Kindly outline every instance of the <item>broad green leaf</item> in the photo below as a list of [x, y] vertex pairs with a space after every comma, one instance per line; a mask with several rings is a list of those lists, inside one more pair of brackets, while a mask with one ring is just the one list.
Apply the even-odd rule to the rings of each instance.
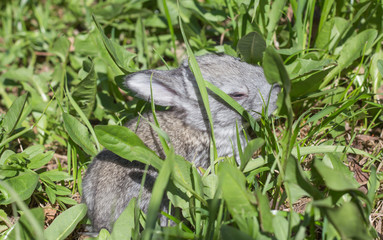
[[30, 146], [25, 149], [24, 149], [23, 153], [27, 154], [28, 156], [28, 158], [34, 158], [34, 157], [43, 153], [44, 153], [45, 147], [42, 145], [37, 144], [35, 145]]
[[[318, 146], [300, 147], [299, 150], [300, 155], [303, 156], [308, 154], [323, 153], [328, 153], [337, 152], [342, 153], [346, 151], [348, 153], [356, 154], [368, 157], [374, 159], [375, 157], [368, 153], [364, 151], [354, 148], [342, 146], [324, 145], [320, 145]], [[293, 148], [291, 154], [296, 157], [298, 153], [296, 148]]]
[[74, 117], [67, 113], [63, 113], [64, 126], [70, 138], [85, 151], [85, 152], [91, 156], [95, 156], [97, 153], [97, 151], [94, 145], [90, 140], [91, 138], [87, 128], [78, 120]]
[[75, 228], [80, 221], [85, 217], [87, 210], [87, 208], [85, 204], [78, 204], [68, 209], [63, 212], [57, 217], [55, 219], [50, 225], [49, 227], [45, 229], [44, 234], [45, 238], [54, 240], [65, 239], [71, 233], [72, 233]]
[[190, 219], [189, 203], [190, 197], [186, 192], [183, 188], [179, 188], [174, 185], [175, 184], [169, 183], [169, 185], [167, 189], [167, 196], [170, 201], [173, 205], [175, 207], [177, 207], [183, 210], [183, 216]]
[[255, 159], [250, 159], [246, 166], [243, 170], [244, 174], [245, 173], [256, 170], [256, 169], [261, 167], [265, 165], [267, 163], [265, 159], [261, 156], [260, 156]]
[[[376, 171], [376, 168], [373, 164], [371, 167], [371, 172], [370, 177], [368, 183], [368, 189], [367, 196], [370, 202], [372, 203], [374, 202], [375, 196], [379, 186], [379, 182]], [[372, 211], [370, 210], [372, 209], [368, 209], [368, 212]]]
[[347, 40], [344, 45], [339, 55], [338, 63], [342, 69], [349, 66], [353, 61], [361, 56], [367, 52], [372, 46], [377, 35], [377, 30], [373, 29], [368, 29], [366, 30], [361, 32], [355, 36], [352, 37]]
[[[172, 177], [173, 181], [169, 185], [168, 194], [169, 198], [174, 205], [174, 206], [179, 207], [182, 209], [188, 209], [189, 205], [190, 196], [191, 194], [205, 205], [207, 204], [203, 197], [202, 190], [203, 186], [201, 178], [199, 174], [195, 174], [196, 168], [192, 167], [191, 163], [187, 161], [182, 157], [178, 155], [174, 156], [173, 164]], [[184, 211], [183, 211], [185, 218], [190, 215]]]
[[[195, 233], [196, 235], [200, 235], [202, 231], [201, 227], [200, 227], [202, 223], [202, 216], [204, 211], [200, 211], [199, 209], [202, 209], [202, 204], [206, 206], [207, 202], [204, 198], [202, 202], [200, 199], [202, 198], [197, 198], [197, 196], [195, 196], [198, 200], [199, 201], [194, 201], [192, 205], [193, 206], [195, 207], [196, 211], [194, 211], [195, 217], [195, 224], [196, 228]], [[198, 172], [196, 168], [192, 168], [193, 185], [195, 192], [198, 196], [204, 196], [203, 193], [203, 184], [202, 182], [200, 173]]]
[[334, 2], [334, 0], [325, 0], [323, 3], [323, 7], [322, 12], [320, 17], [319, 28], [319, 32], [323, 30], [322, 28], [324, 23], [328, 17], [328, 14], [332, 8], [332, 6]]
[[324, 234], [323, 234], [326, 239], [341, 239], [341, 237], [337, 230], [335, 229], [334, 224], [333, 226], [327, 217], [323, 219], [323, 229]]
[[109, 230], [107, 230], [103, 228], [103, 230], [102, 228], [98, 235], [97, 240], [110, 240], [111, 236], [109, 232], [107, 231]]
[[18, 174], [19, 170], [17, 167], [11, 167], [13, 166], [7, 167], [9, 166], [2, 166], [0, 170], [0, 179], [8, 178], [13, 177], [14, 177]]
[[[225, 21], [226, 17], [224, 15], [212, 14], [211, 12], [207, 12], [203, 14], [203, 17], [207, 20], [213, 22], [220, 22]], [[193, 1], [188, 1], [191, 2]]]
[[19, 68], [17, 69], [11, 69], [3, 74], [2, 77], [10, 79], [21, 82], [28, 82], [32, 81], [33, 75], [33, 69], [29, 68]]
[[56, 184], [47, 176], [43, 175], [44, 172], [40, 174], [39, 177], [42, 182], [54, 189], [56, 188]]
[[11, 156], [17, 153], [15, 153], [11, 150], [7, 149], [8, 150], [5, 150], [2, 154], [0, 158], [0, 165], [4, 165], [4, 164], [10, 156]]
[[52, 49], [49, 51], [59, 56], [62, 62], [65, 62], [69, 52], [70, 43], [68, 39], [65, 37], [59, 37], [54, 43]]
[[221, 230], [221, 236], [223, 240], [231, 240], [235, 239], [248, 240], [253, 240], [253, 238], [244, 232], [237, 229], [237, 228], [227, 225], [222, 225]]
[[93, 20], [96, 25], [98, 30], [101, 35], [104, 45], [107, 50], [117, 66], [118, 66], [123, 73], [135, 72], [133, 68], [132, 70], [131, 63], [132, 60], [136, 55], [130, 52], [129, 52], [118, 44], [107, 38], [103, 31], [101, 27], [94, 16], [92, 16]]
[[176, 227], [170, 227], [162, 228], [161, 231], [162, 232], [156, 231], [153, 237], [153, 239], [161, 239], [164, 237], [162, 236], [167, 236], [168, 239], [195, 239], [197, 238], [194, 232], [187, 232], [182, 229], [182, 231], [178, 226]]
[[[322, 161], [327, 166], [337, 171], [341, 172], [345, 175], [347, 175], [351, 178], [354, 179], [354, 173], [346, 166], [342, 160], [343, 158], [344, 160], [344, 153], [326, 153]], [[358, 183], [356, 182], [358, 181], [354, 180], [355, 183]]]
[[252, 2], [249, 0], [238, 0], [235, 2], [234, 3], [239, 7], [242, 5], [247, 8], [251, 6], [250, 3]]
[[72, 106], [81, 119], [85, 124], [90, 132], [96, 145], [98, 153], [100, 151], [101, 151], [100, 145], [95, 134], [94, 130], [89, 121], [87, 116], [85, 116], [84, 112], [73, 98], [69, 92], [67, 85], [65, 85], [65, 88], [66, 94]]
[[289, 234], [289, 226], [288, 222], [284, 217], [277, 215], [273, 217], [272, 222], [275, 231], [275, 235], [277, 239], [289, 239], [288, 232]]
[[[248, 220], [252, 219], [257, 217], [257, 213], [254, 206], [255, 200], [254, 196], [247, 191], [246, 186], [246, 180], [244, 175], [238, 169], [227, 162], [221, 162], [218, 167], [218, 174], [220, 186], [222, 190], [223, 199], [224, 199], [228, 207], [228, 209], [231, 214], [241, 230], [249, 233], [250, 229], [249, 230]], [[257, 231], [256, 228], [252, 230]]]
[[176, 178], [179, 180], [175, 183], [177, 186], [177, 183], [188, 190], [193, 188], [192, 169], [192, 165], [187, 161], [181, 157], [175, 157], [173, 164], [173, 173], [174, 178]]
[[339, 106], [337, 105], [331, 105], [326, 107], [325, 107], [317, 113], [309, 118], [306, 122], [307, 123], [311, 123], [311, 122], [315, 123], [322, 118], [335, 111]]
[[269, 200], [268, 201], [267, 196], [263, 195], [259, 189], [256, 192], [257, 204], [260, 218], [260, 222], [261, 228], [263, 231], [271, 233], [275, 231], [275, 227], [273, 226], [273, 222], [274, 216], [271, 212]]
[[39, 175], [41, 179], [47, 178], [52, 181], [56, 181], [72, 180], [72, 178], [68, 173], [63, 171], [59, 171], [58, 169], [54, 169], [54, 170], [47, 171], [42, 173]]
[[315, 160], [314, 165], [315, 169], [317, 170], [323, 179], [327, 187], [332, 190], [339, 191], [357, 190], [359, 186], [359, 185], [354, 178], [346, 174], [339, 170], [333, 169], [327, 166], [319, 160]]
[[291, 199], [294, 204], [300, 197], [305, 196], [303, 195], [309, 196], [315, 199], [319, 199], [323, 198], [321, 192], [312, 185], [303, 174], [303, 171], [297, 161], [293, 156], [290, 156], [287, 161], [287, 163], [285, 171], [285, 177], [284, 181], [288, 183], [288, 187], [290, 188]]
[[163, 164], [160, 170], [157, 178], [154, 184], [150, 201], [149, 203], [147, 217], [145, 229], [143, 235], [143, 240], [147, 240], [151, 239], [153, 229], [154, 231], [156, 221], [158, 217], [158, 213], [160, 209], [163, 198], [168, 182], [170, 178], [173, 166], [174, 159], [175, 157], [174, 150], [170, 148], [169, 154]]
[[25, 104], [26, 103], [28, 94], [24, 94], [16, 99], [5, 115], [3, 121], [3, 127], [6, 133], [7, 134], [11, 134], [14, 129], [18, 123], [19, 120], [22, 114]]
[[281, 9], [282, 10], [286, 3], [286, 0], [274, 0], [271, 5], [271, 9], [268, 14], [268, 17], [267, 17], [269, 21], [266, 28], [267, 32], [267, 43], [270, 44], [271, 42], [276, 29], [277, 25], [281, 18], [282, 13]]
[[296, 47], [294, 48], [300, 49], [304, 49], [306, 44], [306, 30], [307, 26], [306, 26], [305, 22], [307, 18], [303, 15], [308, 15], [308, 11], [306, 14], [304, 12], [306, 9], [306, 4], [310, 6], [310, 2], [304, 1], [292, 1], [291, 4], [294, 15], [294, 30], [296, 33], [296, 37], [295, 41], [296, 43]]
[[135, 225], [135, 210], [137, 202], [137, 198], [132, 198], [129, 202], [128, 206], [125, 209], [121, 214], [116, 221], [113, 226], [113, 229], [111, 235], [111, 239], [114, 240], [131, 239], [132, 237], [132, 232], [136, 226]]
[[35, 229], [33, 225], [29, 222], [29, 220], [25, 214], [25, 213], [22, 214], [20, 218], [15, 225], [13, 229], [8, 237], [8, 239], [17, 239], [17, 235], [16, 232], [18, 227], [20, 228], [21, 234], [21, 239], [29, 239], [33, 240], [35, 239], [39, 239], [39, 233], [41, 234], [44, 226], [44, 213], [43, 208], [32, 208], [34, 209], [29, 209], [30, 212], [35, 221], [38, 225], [40, 229]]
[[[203, 21], [209, 24], [210, 25], [214, 26], [214, 24], [209, 20], [211, 19], [206, 18], [204, 13], [206, 12], [197, 5], [195, 1], [179, 1], [179, 6], [178, 4], [176, 10], [178, 7], [178, 13], [177, 13], [182, 20], [184, 22], [188, 24], [191, 23], [191, 18], [194, 14], [194, 16], [198, 16], [203, 19]], [[176, 4], [177, 4], [177, 0], [170, 0], [172, 1]], [[166, 1], [169, 2], [169, 0]], [[217, 14], [218, 13], [214, 14], [217, 15]]]
[[372, 237], [368, 235], [367, 229], [369, 228], [369, 224], [364, 220], [365, 218], [362, 213], [360, 207], [354, 202], [345, 202], [342, 206], [333, 208], [326, 209], [326, 214], [333, 225], [338, 231], [343, 239], [372, 239]]
[[71, 198], [67, 197], [57, 197], [57, 201], [63, 203], [67, 205], [77, 205], [78, 203], [77, 201]]
[[218, 189], [219, 183], [218, 175], [210, 174], [205, 177], [202, 178], [204, 193], [204, 194], [207, 198], [208, 199], [213, 199]]
[[33, 228], [36, 233], [38, 239], [43, 239], [43, 230], [41, 226], [34, 215], [22, 199], [21, 197], [10, 184], [4, 181], [0, 181], [0, 186], [2, 189], [6, 189], [6, 191], [11, 194], [7, 195], [11, 195], [15, 202], [17, 206], [22, 212], [24, 216], [25, 216], [29, 223]]
[[[198, 2], [192, 1], [180, 1], [179, 10], [179, 14], [182, 19], [185, 23], [189, 23], [190, 21], [191, 16], [196, 15], [197, 15], [204, 20], [203, 21], [210, 25], [214, 25], [215, 24], [212, 22], [223, 21], [227, 18], [226, 17], [223, 13], [218, 12], [214, 12], [214, 14], [201, 8], [196, 3]], [[177, 1], [172, 0], [175, 2]]]
[[163, 162], [153, 151], [149, 149], [135, 133], [129, 129], [125, 127], [119, 126], [103, 126], [99, 125], [95, 127], [95, 132], [101, 144], [109, 150], [113, 152], [121, 157], [130, 161], [136, 160], [141, 162], [145, 164], [149, 164], [160, 170]]
[[377, 63], [378, 69], [382, 77], [383, 75], [383, 60], [381, 59], [377, 61]]
[[[20, 173], [18, 176], [14, 177], [4, 180], [3, 181], [11, 187], [18, 195], [21, 200], [25, 200], [29, 198], [31, 196], [35, 189], [38, 182], [39, 176], [35, 173], [31, 171], [26, 171], [28, 172]], [[0, 198], [0, 205], [6, 205], [11, 203], [15, 201], [15, 200], [1, 184], [0, 185], [0, 189], [1, 193]]]
[[[267, 80], [271, 84], [277, 83], [284, 89], [278, 96], [277, 105], [279, 114], [283, 115], [292, 116], [292, 111], [290, 95], [291, 87], [291, 83], [287, 72], [284, 66], [283, 62], [281, 58], [272, 46], [266, 48], [264, 53], [262, 66], [263, 66], [265, 76]], [[289, 120], [293, 120], [290, 117]]]
[[145, 57], [147, 50], [147, 44], [146, 40], [145, 27], [143, 24], [142, 18], [138, 18], [135, 25], [135, 35], [137, 50], [137, 61], [142, 64], [143, 69], [146, 69], [147, 67], [147, 61]]
[[[96, 48], [99, 47], [97, 39], [98, 31], [97, 29], [93, 29], [85, 34], [79, 34], [75, 37], [74, 46], [76, 50], [77, 53], [80, 54], [87, 56], [96, 56], [101, 55], [100, 51], [106, 51], [106, 49], [100, 49]], [[102, 43], [101, 41], [101, 45], [102, 47]]]
[[[178, 16], [179, 12], [177, 10], [177, 2], [173, 0], [167, 0], [166, 3], [166, 7], [168, 11], [168, 15], [163, 4], [162, 0], [157, 0], [157, 5], [159, 9], [165, 16], [170, 17], [171, 23], [174, 25], [178, 23]], [[188, 11], [188, 10], [182, 7], [182, 4], [180, 7], [184, 10]], [[181, 11], [180, 14], [182, 13]], [[187, 17], [186, 19], [188, 19]]]
[[345, 30], [349, 27], [350, 23], [346, 19], [339, 17], [334, 17], [329, 20], [323, 24], [322, 30], [318, 32], [318, 35], [315, 42], [315, 46], [320, 49], [327, 49], [332, 50], [335, 46], [336, 48], [336, 44], [342, 36]]
[[12, 223], [8, 217], [7, 213], [2, 209], [0, 209], [0, 217], [4, 223], [8, 225], [12, 225]]
[[31, 169], [36, 169], [42, 167], [49, 162], [53, 158], [54, 152], [52, 151], [47, 151], [49, 152], [39, 154], [31, 158], [29, 163], [27, 165], [28, 168]]
[[[246, 180], [244, 175], [238, 169], [227, 162], [223, 162], [219, 164], [219, 171], [218, 173], [219, 181], [221, 185], [224, 197], [227, 202], [231, 204], [237, 202], [233, 200], [243, 196], [243, 200], [239, 201], [237, 206], [233, 205], [231, 206], [232, 210], [237, 211], [240, 213], [242, 212], [246, 214], [250, 214], [250, 215], [254, 214], [253, 208], [250, 204], [255, 202], [254, 196], [250, 195], [245, 186]], [[243, 207], [240, 206], [243, 205]]]
[[71, 194], [71, 190], [64, 186], [56, 185], [54, 190], [53, 188], [53, 192], [57, 195], [61, 195], [63, 196]]
[[263, 63], [262, 65], [264, 69], [265, 76], [268, 82], [271, 84], [277, 83], [286, 88], [286, 91], [290, 92], [290, 80], [287, 72], [284, 66], [283, 62], [281, 58], [278, 54], [273, 47], [270, 46], [266, 48], [266, 49], [263, 56]]
[[339, 54], [338, 63], [339, 65], [332, 70], [326, 77], [321, 84], [320, 89], [324, 87], [337, 75], [344, 69], [351, 65], [354, 61], [360, 57], [368, 52], [375, 42], [374, 42], [378, 33], [375, 29], [367, 29], [348, 39], [345, 43], [342, 49]]
[[94, 63], [89, 59], [83, 61], [83, 66], [79, 73], [79, 77], [81, 78], [81, 81], [72, 92], [72, 96], [81, 109], [84, 113], [88, 119], [91, 113], [94, 107], [96, 101], [97, 85], [97, 76], [94, 67]]
[[372, 84], [372, 91], [373, 93], [377, 93], [380, 86], [382, 86], [383, 68], [383, 50], [381, 49], [379, 49], [372, 55], [370, 63], [370, 73]]
[[[96, 57], [94, 58], [95, 68], [96, 72], [104, 73], [105, 72], [110, 72], [114, 75], [119, 75], [123, 73], [116, 64], [114, 60], [109, 53], [105, 46], [103, 42], [102, 37], [97, 28], [93, 28], [88, 34], [84, 35], [80, 34], [76, 36], [74, 44], [77, 53], [82, 55]], [[82, 64], [82, 59], [78, 64], [80, 68]]]
[[46, 186], [45, 189], [45, 191], [48, 197], [51, 204], [54, 204], [56, 201], [56, 196], [53, 190], [53, 189], [48, 186]]
[[246, 167], [249, 161], [252, 157], [255, 152], [262, 147], [265, 143], [264, 139], [260, 138], [256, 138], [247, 143], [247, 144], [244, 150], [243, 149], [243, 154], [241, 160], [240, 170], [243, 171]]
[[106, 20], [111, 20], [119, 17], [124, 10], [128, 10], [124, 8], [126, 8], [126, 5], [123, 4], [123, 2], [101, 2], [97, 4], [95, 4], [95, 5], [92, 9], [93, 14], [97, 16], [97, 17], [101, 17]]
[[335, 67], [331, 67], [327, 69], [322, 71], [319, 71], [307, 77], [300, 78], [299, 80], [296, 80], [291, 83], [291, 97], [295, 98], [302, 97], [303, 97], [308, 94], [318, 91], [323, 79], [327, 76], [327, 74]]
[[[286, 70], [287, 70], [291, 79], [293, 79], [306, 75], [306, 76], [310, 73], [318, 73], [318, 71], [322, 71], [326, 70], [324, 68], [329, 66], [330, 64], [334, 64], [335, 62], [334, 60], [328, 59], [317, 60], [307, 59], [298, 59], [288, 66], [286, 66]], [[293, 82], [297, 80], [292, 80]], [[302, 81], [302, 79], [299, 80]]]
[[[310, 197], [312, 193], [309, 193], [303, 189], [306, 188], [310, 186], [309, 182], [305, 179], [303, 180], [306, 182], [289, 182], [288, 187], [289, 192], [290, 190], [290, 200], [292, 203], [296, 203], [298, 201], [303, 197]], [[314, 188], [313, 186], [310, 187]]]
[[2, 167], [4, 169], [6, 169], [10, 167], [18, 167], [24, 165], [28, 162], [29, 155], [27, 153], [23, 152], [19, 153], [9, 154], [8, 158], [7, 159], [6, 158]]
[[259, 33], [255, 32], [251, 32], [239, 40], [237, 46], [238, 50], [242, 56], [244, 61], [249, 62], [247, 63], [257, 64], [261, 62], [263, 57], [263, 52], [265, 51], [266, 47], [266, 43], [262, 36]]

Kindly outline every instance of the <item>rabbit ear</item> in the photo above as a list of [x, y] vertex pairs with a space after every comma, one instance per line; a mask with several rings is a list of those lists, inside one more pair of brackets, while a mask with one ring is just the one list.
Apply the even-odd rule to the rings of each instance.
[[175, 106], [178, 100], [182, 95], [182, 89], [177, 88], [175, 84], [174, 84], [177, 80], [179, 74], [177, 74], [176, 70], [165, 71], [153, 70], [146, 70], [128, 75], [125, 79], [125, 84], [128, 88], [136, 93], [139, 98], [150, 101], [151, 92], [150, 91], [150, 79], [152, 82], [152, 88], [153, 96], [155, 104], [165, 106]]

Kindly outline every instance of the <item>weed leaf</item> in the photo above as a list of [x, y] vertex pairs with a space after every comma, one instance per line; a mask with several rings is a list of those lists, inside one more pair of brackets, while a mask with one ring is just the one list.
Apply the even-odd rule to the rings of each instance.
[[25, 104], [26, 103], [28, 94], [24, 94], [16, 99], [5, 115], [4, 117], [3, 124], [4, 130], [5, 130], [7, 134], [11, 134], [14, 129], [18, 123], [19, 120], [23, 111]]
[[[25, 200], [29, 198], [31, 196], [35, 189], [38, 183], [39, 178], [38, 174], [35, 173], [31, 171], [27, 171], [23, 173], [21, 173], [17, 176], [3, 180], [2, 181], [12, 188], [18, 195], [21, 200]], [[0, 205], [6, 205], [11, 203], [15, 201], [15, 200], [1, 184], [0, 185], [0, 189], [1, 193], [0, 198]]]
[[96, 73], [94, 69], [94, 64], [91, 59], [83, 60], [83, 65], [81, 70], [79, 74], [81, 81], [72, 92], [72, 96], [83, 112], [88, 119], [95, 105], [97, 89], [97, 77]]
[[129, 129], [125, 127], [117, 126], [103, 126], [99, 125], [95, 127], [95, 132], [101, 144], [111, 151], [127, 160], [131, 161], [136, 160], [141, 162], [145, 164], [149, 164], [153, 166], [157, 169], [160, 169], [162, 165], [162, 161], [153, 151], [149, 149], [135, 133]]
[[85, 204], [78, 204], [68, 209], [60, 214], [51, 224], [44, 232], [44, 235], [46, 239], [58, 240], [65, 239], [75, 228], [80, 221], [85, 217], [87, 210], [87, 208]]
[[262, 61], [263, 55], [264, 50], [265, 52], [266, 47], [266, 43], [262, 36], [259, 33], [255, 32], [251, 32], [239, 40], [238, 43], [237, 47], [243, 58], [243, 60], [249, 63], [254, 64], [258, 64]]
[[89, 139], [91, 139], [90, 135], [87, 128], [78, 120], [74, 117], [67, 113], [63, 113], [64, 126], [70, 138], [77, 144], [88, 154], [91, 156], [95, 156], [97, 153], [97, 151], [94, 145]]

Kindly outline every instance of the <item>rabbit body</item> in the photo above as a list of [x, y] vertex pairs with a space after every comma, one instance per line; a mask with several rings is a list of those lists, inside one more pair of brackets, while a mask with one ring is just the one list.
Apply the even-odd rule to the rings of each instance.
[[[152, 78], [153, 101], [158, 105], [173, 107], [170, 111], [156, 112], [160, 127], [168, 134], [176, 154], [183, 156], [186, 160], [191, 161], [198, 167], [208, 168], [209, 164], [210, 130], [206, 112], [201, 99], [196, 81], [193, 74], [189, 68], [186, 60], [179, 68], [167, 71], [153, 70], [146, 70], [128, 75], [125, 80], [126, 87], [135, 92], [138, 97], [150, 101], [150, 79]], [[93, 231], [98, 232], [103, 228], [111, 230], [113, 224], [133, 197], [138, 197], [145, 165], [137, 161], [126, 160], [108, 150], [102, 150], [94, 159], [90, 165], [83, 180], [83, 201], [88, 205], [88, 215], [92, 222]], [[265, 79], [262, 68], [248, 64], [230, 56], [209, 54], [196, 58], [204, 79], [214, 84], [242, 105], [254, 118], [259, 118], [259, 114], [268, 102], [268, 113], [272, 113], [276, 108], [276, 102], [280, 87], [276, 85], [272, 86]], [[213, 122], [218, 156], [230, 156], [237, 151], [236, 128], [236, 121], [240, 127], [243, 122], [242, 117], [212, 92], [209, 92], [209, 101]], [[155, 151], [161, 158], [165, 157], [161, 144], [156, 133], [146, 121], [141, 119], [137, 127], [137, 119], [132, 119], [126, 126], [135, 132], [148, 147]], [[140, 206], [143, 211], [147, 210], [151, 194], [151, 190], [158, 173], [153, 168], [149, 166], [140, 201]], [[240, 134], [242, 148], [246, 143], [243, 134]], [[145, 114], [144, 117], [153, 122], [151, 114]], [[166, 198], [161, 209], [166, 210]]]

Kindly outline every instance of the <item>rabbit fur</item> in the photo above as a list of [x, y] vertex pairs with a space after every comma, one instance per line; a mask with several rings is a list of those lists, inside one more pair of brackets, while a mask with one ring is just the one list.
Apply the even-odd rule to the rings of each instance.
[[[145, 70], [128, 75], [125, 79], [125, 86], [136, 93], [137, 97], [150, 101], [150, 79], [152, 74], [152, 86], [154, 103], [163, 106], [171, 106], [170, 111], [160, 111], [156, 113], [160, 126], [169, 136], [175, 153], [194, 163], [196, 167], [208, 168], [209, 164], [210, 130], [208, 118], [194, 76], [185, 60], [179, 68], [165, 71], [157, 70]], [[92, 231], [98, 232], [104, 227], [110, 231], [114, 223], [133, 197], [138, 197], [145, 165], [137, 161], [130, 161], [122, 158], [108, 150], [104, 149], [94, 158], [87, 171], [83, 180], [83, 196], [82, 200], [88, 206], [88, 216], [92, 223]], [[215, 85], [243, 106], [254, 118], [259, 118], [259, 114], [268, 102], [268, 114], [272, 113], [276, 108], [277, 96], [281, 88], [277, 85], [271, 85], [266, 80], [262, 68], [243, 62], [236, 58], [226, 55], [207, 54], [196, 58], [204, 79]], [[218, 156], [230, 156], [237, 153], [236, 121], [240, 127], [244, 122], [241, 116], [212, 92], [208, 91], [209, 99], [215, 134]], [[156, 133], [146, 121], [141, 120], [137, 127], [137, 119], [133, 119], [125, 125], [136, 133], [148, 147], [157, 152], [161, 158], [165, 157], [160, 142]], [[147, 174], [140, 202], [140, 206], [143, 211], [147, 211], [151, 193], [157, 174], [154, 168], [150, 167]], [[153, 122], [151, 113], [143, 116]], [[241, 138], [242, 148], [246, 144], [242, 133]], [[165, 198], [162, 208], [166, 210], [167, 203]]]

